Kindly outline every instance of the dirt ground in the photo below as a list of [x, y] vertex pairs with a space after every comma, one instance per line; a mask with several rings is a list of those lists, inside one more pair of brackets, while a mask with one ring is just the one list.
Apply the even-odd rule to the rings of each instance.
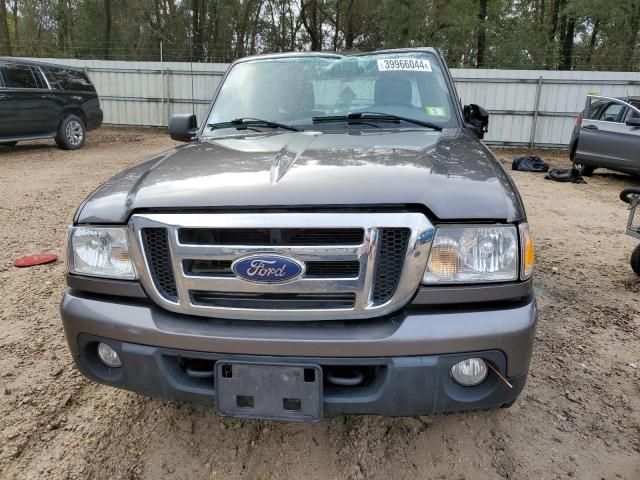
[[[349, 417], [326, 420], [316, 425], [222, 419], [205, 407], [157, 401], [89, 382], [77, 372], [67, 349], [57, 307], [64, 288], [64, 261], [25, 270], [12, 267], [15, 257], [44, 251], [62, 255], [66, 229], [79, 202], [103, 181], [122, 168], [174, 143], [159, 130], [105, 129], [91, 133], [84, 149], [76, 152], [61, 152], [50, 142], [20, 144], [14, 149], [0, 149], [0, 478], [103, 479], [233, 479], [237, 478], [356, 479], [548, 479], [572, 477], [580, 479], [640, 479], [640, 281], [629, 268], [629, 257], [637, 242], [623, 234], [627, 212], [617, 193], [624, 187], [639, 181], [620, 174], [600, 171], [584, 185], [562, 184], [544, 180], [542, 174], [512, 173], [524, 199], [537, 246], [536, 287], [541, 313], [529, 381], [518, 402], [510, 409], [474, 414], [409, 418]], [[539, 155], [558, 167], [567, 165], [566, 152], [538, 151]], [[517, 150], [496, 151], [507, 167]]]

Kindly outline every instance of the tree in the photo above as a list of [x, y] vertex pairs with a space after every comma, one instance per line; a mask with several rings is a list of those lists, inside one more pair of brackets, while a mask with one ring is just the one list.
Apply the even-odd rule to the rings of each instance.
[[628, 34], [625, 42], [624, 43], [624, 64], [629, 71], [633, 71], [634, 63], [637, 65], [633, 58], [634, 57], [634, 53], [640, 42], [639, 36], [640, 34], [640, 0], [631, 0], [628, 4], [629, 15], [626, 16], [627, 22], [626, 21]]
[[479, 23], [477, 39], [477, 49], [476, 68], [484, 68], [485, 64], [485, 55], [486, 33], [487, 8], [488, 4], [488, 0], [479, 0], [479, 10], [478, 17]]
[[559, 69], [562, 70], [570, 70], [572, 66], [573, 54], [574, 38], [576, 22], [576, 19], [571, 16], [563, 16], [563, 39], [561, 45], [561, 49]]
[[323, 41], [322, 20], [321, 11], [319, 7], [319, 0], [301, 0], [300, 11], [300, 16], [305, 29], [310, 39], [311, 47], [311, 51], [318, 51], [322, 50]]
[[345, 49], [348, 51], [353, 49], [354, 37], [354, 12], [355, 0], [347, 0], [345, 27], [344, 35]]
[[111, 4], [111, 0], [103, 0], [105, 21], [104, 33], [105, 51], [105, 57], [108, 59], [110, 56], [111, 30], [112, 25]]
[[224, 62], [253, 53], [305, 50], [367, 51], [384, 48], [430, 46], [440, 48], [451, 67], [474, 68], [516, 68], [640, 70], [640, 0], [611, 1], [607, 0], [135, 0], [0, 0], [0, 51], [16, 55], [30, 56], [158, 60], [162, 41], [164, 61], [190, 60]]
[[9, 33], [8, 23], [7, 18], [8, 17], [7, 13], [6, 0], [0, 0], [0, 54], [8, 55], [12, 55], [11, 41]]
[[74, 26], [73, 17], [74, 9], [71, 0], [58, 0], [55, 9], [55, 19], [57, 26], [57, 40], [59, 48], [67, 55], [73, 49], [73, 34]]
[[547, 54], [546, 65], [548, 68], [553, 65], [555, 60], [554, 55], [556, 48], [556, 37], [558, 30], [558, 24], [561, 7], [565, 2], [567, 0], [551, 0], [552, 7], [549, 34], [547, 45]]

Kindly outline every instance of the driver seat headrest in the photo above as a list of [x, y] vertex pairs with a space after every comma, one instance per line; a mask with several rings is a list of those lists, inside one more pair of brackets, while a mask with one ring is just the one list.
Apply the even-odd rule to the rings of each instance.
[[380, 105], [411, 104], [412, 96], [412, 91], [411, 82], [396, 73], [384, 73], [375, 81], [374, 94], [374, 100], [375, 104]]

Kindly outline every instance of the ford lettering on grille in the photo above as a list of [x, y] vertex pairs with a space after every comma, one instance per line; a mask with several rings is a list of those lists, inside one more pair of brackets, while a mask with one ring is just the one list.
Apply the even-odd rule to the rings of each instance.
[[305, 268], [304, 264], [292, 258], [283, 256], [275, 255], [261, 254], [243, 257], [234, 261], [231, 266], [233, 272], [239, 277], [250, 282], [271, 284], [288, 282], [296, 279], [303, 275]]

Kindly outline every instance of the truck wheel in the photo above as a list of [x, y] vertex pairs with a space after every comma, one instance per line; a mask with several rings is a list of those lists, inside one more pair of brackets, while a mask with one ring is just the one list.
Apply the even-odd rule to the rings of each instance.
[[640, 245], [637, 245], [633, 251], [632, 256], [631, 254], [630, 264], [634, 272], [638, 275], [640, 275]]
[[77, 115], [69, 115], [61, 122], [55, 141], [59, 148], [66, 150], [72, 150], [79, 149], [85, 143], [86, 131], [84, 123]]
[[11, 147], [15, 146], [18, 142], [16, 141], [12, 141], [10, 142], [0, 142], [0, 146]]

